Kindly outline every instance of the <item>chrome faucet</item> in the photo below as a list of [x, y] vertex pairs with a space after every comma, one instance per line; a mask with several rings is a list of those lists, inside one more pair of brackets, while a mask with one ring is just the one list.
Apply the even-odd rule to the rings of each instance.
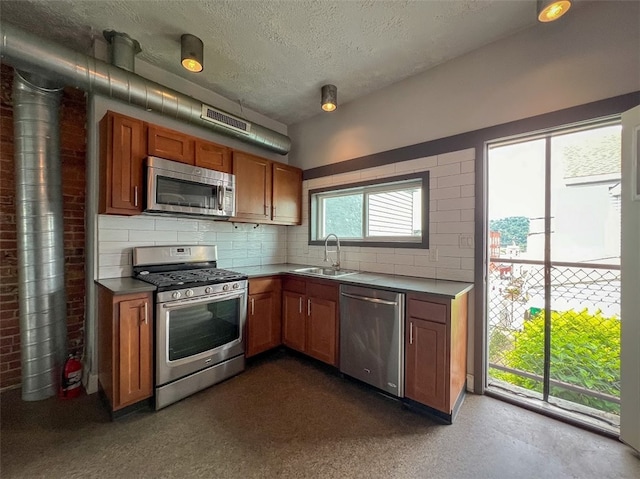
[[336, 241], [336, 250], [331, 252], [336, 252], [336, 262], [332, 263], [332, 267], [336, 270], [340, 270], [340, 243], [339, 239], [336, 234], [331, 233], [326, 236], [324, 244], [325, 246], [324, 261], [327, 262], [329, 261], [329, 257], [328, 253], [330, 252], [328, 249], [328, 241], [331, 236], [335, 237]]

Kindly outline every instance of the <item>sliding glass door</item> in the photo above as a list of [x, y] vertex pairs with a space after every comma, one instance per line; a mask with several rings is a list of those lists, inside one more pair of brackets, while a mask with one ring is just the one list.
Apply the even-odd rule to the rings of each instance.
[[490, 261], [488, 271], [488, 389], [503, 394], [514, 395], [528, 401], [549, 404], [572, 417], [614, 430], [619, 426], [620, 402], [620, 189], [620, 124], [601, 125], [554, 132], [510, 142], [492, 144], [489, 149], [488, 170], [488, 196]]

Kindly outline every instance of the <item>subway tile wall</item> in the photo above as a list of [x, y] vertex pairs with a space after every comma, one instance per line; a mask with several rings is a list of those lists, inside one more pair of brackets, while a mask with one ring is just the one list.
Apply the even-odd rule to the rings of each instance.
[[99, 279], [132, 276], [132, 247], [141, 246], [188, 244], [213, 244], [218, 246], [218, 267], [225, 268], [286, 263], [286, 226], [263, 225], [194, 219], [178, 219], [166, 217], [99, 215], [98, 234], [98, 271]]
[[[475, 197], [475, 148], [445, 154], [416, 159], [384, 166], [309, 180], [303, 183], [303, 225], [287, 228], [287, 261], [291, 263], [323, 265], [324, 247], [308, 245], [308, 193], [310, 189], [331, 186], [428, 170], [430, 174], [430, 202], [429, 249], [350, 247], [341, 247], [341, 263], [344, 268], [365, 271], [470, 282], [474, 281], [474, 219]], [[331, 249], [335, 248], [331, 240]]]

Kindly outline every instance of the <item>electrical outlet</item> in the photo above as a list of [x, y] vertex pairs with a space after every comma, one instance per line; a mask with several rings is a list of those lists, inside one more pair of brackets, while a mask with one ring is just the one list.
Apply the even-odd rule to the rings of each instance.
[[438, 260], [438, 249], [436, 248], [431, 248], [433, 249], [429, 249], [429, 261], [432, 262], [437, 262]]
[[473, 235], [469, 234], [460, 234], [459, 239], [459, 247], [463, 249], [470, 249], [474, 247], [474, 242]]

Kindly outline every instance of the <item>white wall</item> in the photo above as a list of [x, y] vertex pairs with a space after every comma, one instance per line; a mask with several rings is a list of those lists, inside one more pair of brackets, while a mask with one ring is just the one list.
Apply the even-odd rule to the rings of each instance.
[[308, 120], [288, 127], [294, 145], [289, 156], [291, 164], [307, 169], [496, 125], [635, 91], [640, 88], [640, 2], [577, 2], [566, 17], [555, 23], [540, 24], [362, 98], [343, 105], [331, 114], [322, 113]]
[[[373, 272], [472, 282], [474, 272], [473, 255], [475, 192], [475, 149], [467, 149], [462, 151], [412, 160], [379, 167], [303, 181], [303, 225], [288, 228], [288, 262], [301, 264], [322, 265], [324, 257], [324, 246], [308, 246], [308, 228], [309, 222], [308, 195], [309, 189], [339, 185], [377, 178], [384, 178], [428, 170], [430, 174], [430, 204], [429, 239], [430, 249], [354, 247], [346, 246], [341, 249], [341, 264], [344, 268]], [[464, 247], [460, 246], [461, 234], [469, 238]]]

